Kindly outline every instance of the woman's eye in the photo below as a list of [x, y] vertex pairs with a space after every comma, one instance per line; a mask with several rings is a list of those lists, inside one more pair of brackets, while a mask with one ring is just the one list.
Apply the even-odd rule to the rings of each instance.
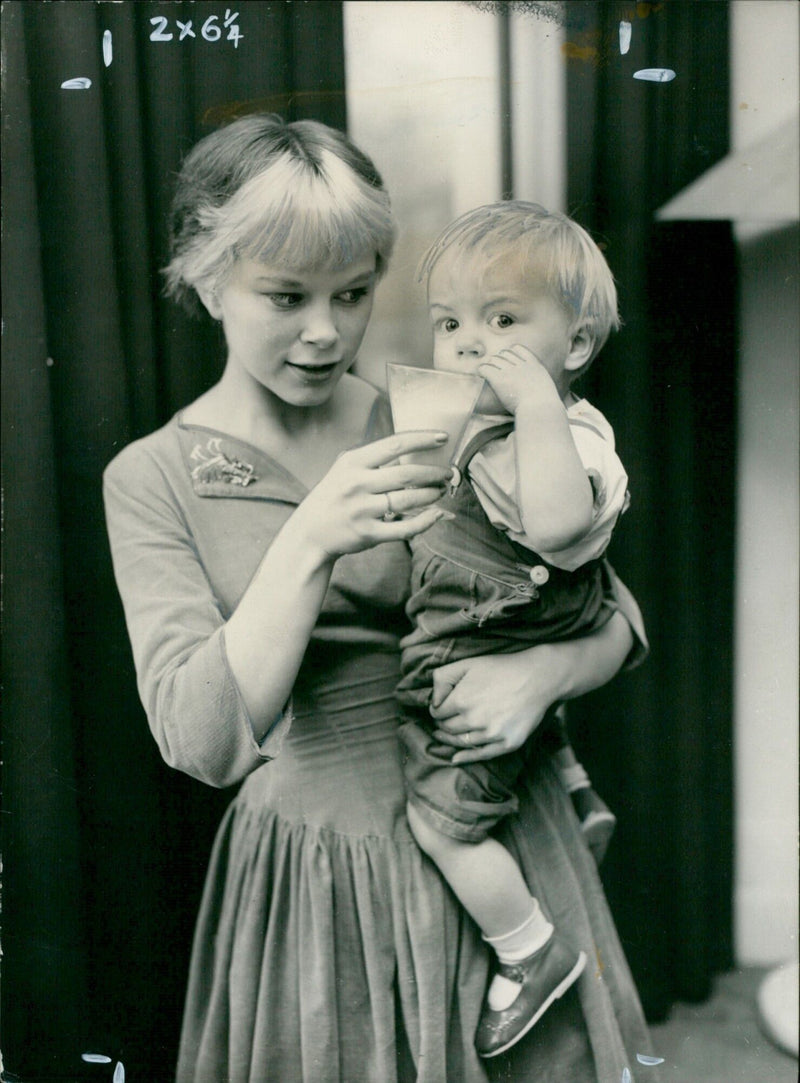
[[346, 305], [356, 305], [367, 295], [369, 291], [367, 287], [358, 287], [344, 291], [337, 295], [337, 300]]
[[264, 294], [276, 307], [286, 309], [295, 307], [302, 302], [302, 294], [296, 293], [281, 293], [272, 292]]
[[491, 326], [497, 329], [505, 329], [512, 326], [515, 322], [513, 317], [505, 313], [501, 313], [493, 316], [490, 321], [490, 326]]

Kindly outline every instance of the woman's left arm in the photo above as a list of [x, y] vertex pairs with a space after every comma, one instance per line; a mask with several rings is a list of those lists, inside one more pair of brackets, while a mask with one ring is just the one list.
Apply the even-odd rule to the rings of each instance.
[[520, 747], [540, 723], [547, 710], [553, 703], [577, 697], [602, 686], [616, 674], [630, 654], [635, 642], [630, 620], [617, 609], [601, 629], [580, 639], [541, 644], [516, 653], [476, 657], [448, 664], [435, 670], [431, 714], [438, 724], [436, 739], [467, 751], [454, 755], [453, 763], [490, 759]]

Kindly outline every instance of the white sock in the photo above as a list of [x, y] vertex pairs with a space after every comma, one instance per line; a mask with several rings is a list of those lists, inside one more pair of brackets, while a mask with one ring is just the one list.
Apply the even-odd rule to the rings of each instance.
[[584, 768], [579, 762], [568, 767], [564, 767], [558, 768], [559, 777], [567, 793], [571, 793], [582, 788], [586, 788], [590, 786], [590, 780]]
[[[510, 964], [525, 959], [545, 944], [553, 933], [553, 927], [545, 918], [536, 899], [532, 899], [532, 914], [520, 926], [506, 934], [495, 937], [484, 937], [485, 941], [494, 949], [500, 962]], [[487, 996], [488, 1006], [495, 1011], [502, 1011], [511, 1005], [520, 991], [521, 986], [497, 973], [492, 980]]]

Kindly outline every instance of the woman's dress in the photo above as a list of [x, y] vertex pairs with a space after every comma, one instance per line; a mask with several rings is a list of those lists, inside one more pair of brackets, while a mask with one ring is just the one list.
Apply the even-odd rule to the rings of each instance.
[[[166, 762], [216, 786], [242, 783], [218, 830], [196, 930], [177, 1073], [179, 1083], [481, 1083], [487, 1080], [546, 1083], [620, 1083], [624, 1079], [654, 1078], [635, 1056], [649, 1053], [647, 1033], [636, 993], [596, 873], [569, 802], [545, 760], [525, 784], [520, 814], [506, 824], [502, 838], [518, 855], [534, 892], [562, 934], [588, 953], [591, 962], [574, 989], [508, 1055], [484, 1062], [472, 1047], [490, 962], [477, 930], [412, 839], [407, 825], [394, 696], [409, 574], [407, 548], [395, 542], [337, 561], [322, 613], [286, 709], [258, 746], [225, 657], [224, 626], [276, 532], [307, 492], [299, 481], [259, 450], [216, 431], [184, 425], [178, 418], [119, 454], [105, 474], [105, 493], [113, 557], [148, 718]], [[387, 432], [383, 400], [377, 399], [364, 434], [365, 443]]]

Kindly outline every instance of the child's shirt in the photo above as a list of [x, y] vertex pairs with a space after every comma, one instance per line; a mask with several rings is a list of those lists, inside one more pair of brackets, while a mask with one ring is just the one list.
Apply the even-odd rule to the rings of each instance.
[[[601, 412], [583, 398], [566, 408], [571, 434], [592, 486], [594, 499], [592, 524], [587, 534], [576, 544], [556, 552], [537, 551], [547, 562], [566, 571], [572, 571], [601, 556], [607, 547], [619, 515], [625, 511], [629, 502], [627, 474], [616, 452], [613, 429]], [[520, 514], [517, 495], [517, 466], [515, 433], [492, 441], [474, 456], [468, 468], [468, 474], [479, 501], [490, 522], [513, 541], [529, 549], [536, 549], [536, 545], [525, 533]], [[495, 422], [509, 418], [487, 418], [479, 421]], [[533, 462], [531, 469], [540, 468]]]

